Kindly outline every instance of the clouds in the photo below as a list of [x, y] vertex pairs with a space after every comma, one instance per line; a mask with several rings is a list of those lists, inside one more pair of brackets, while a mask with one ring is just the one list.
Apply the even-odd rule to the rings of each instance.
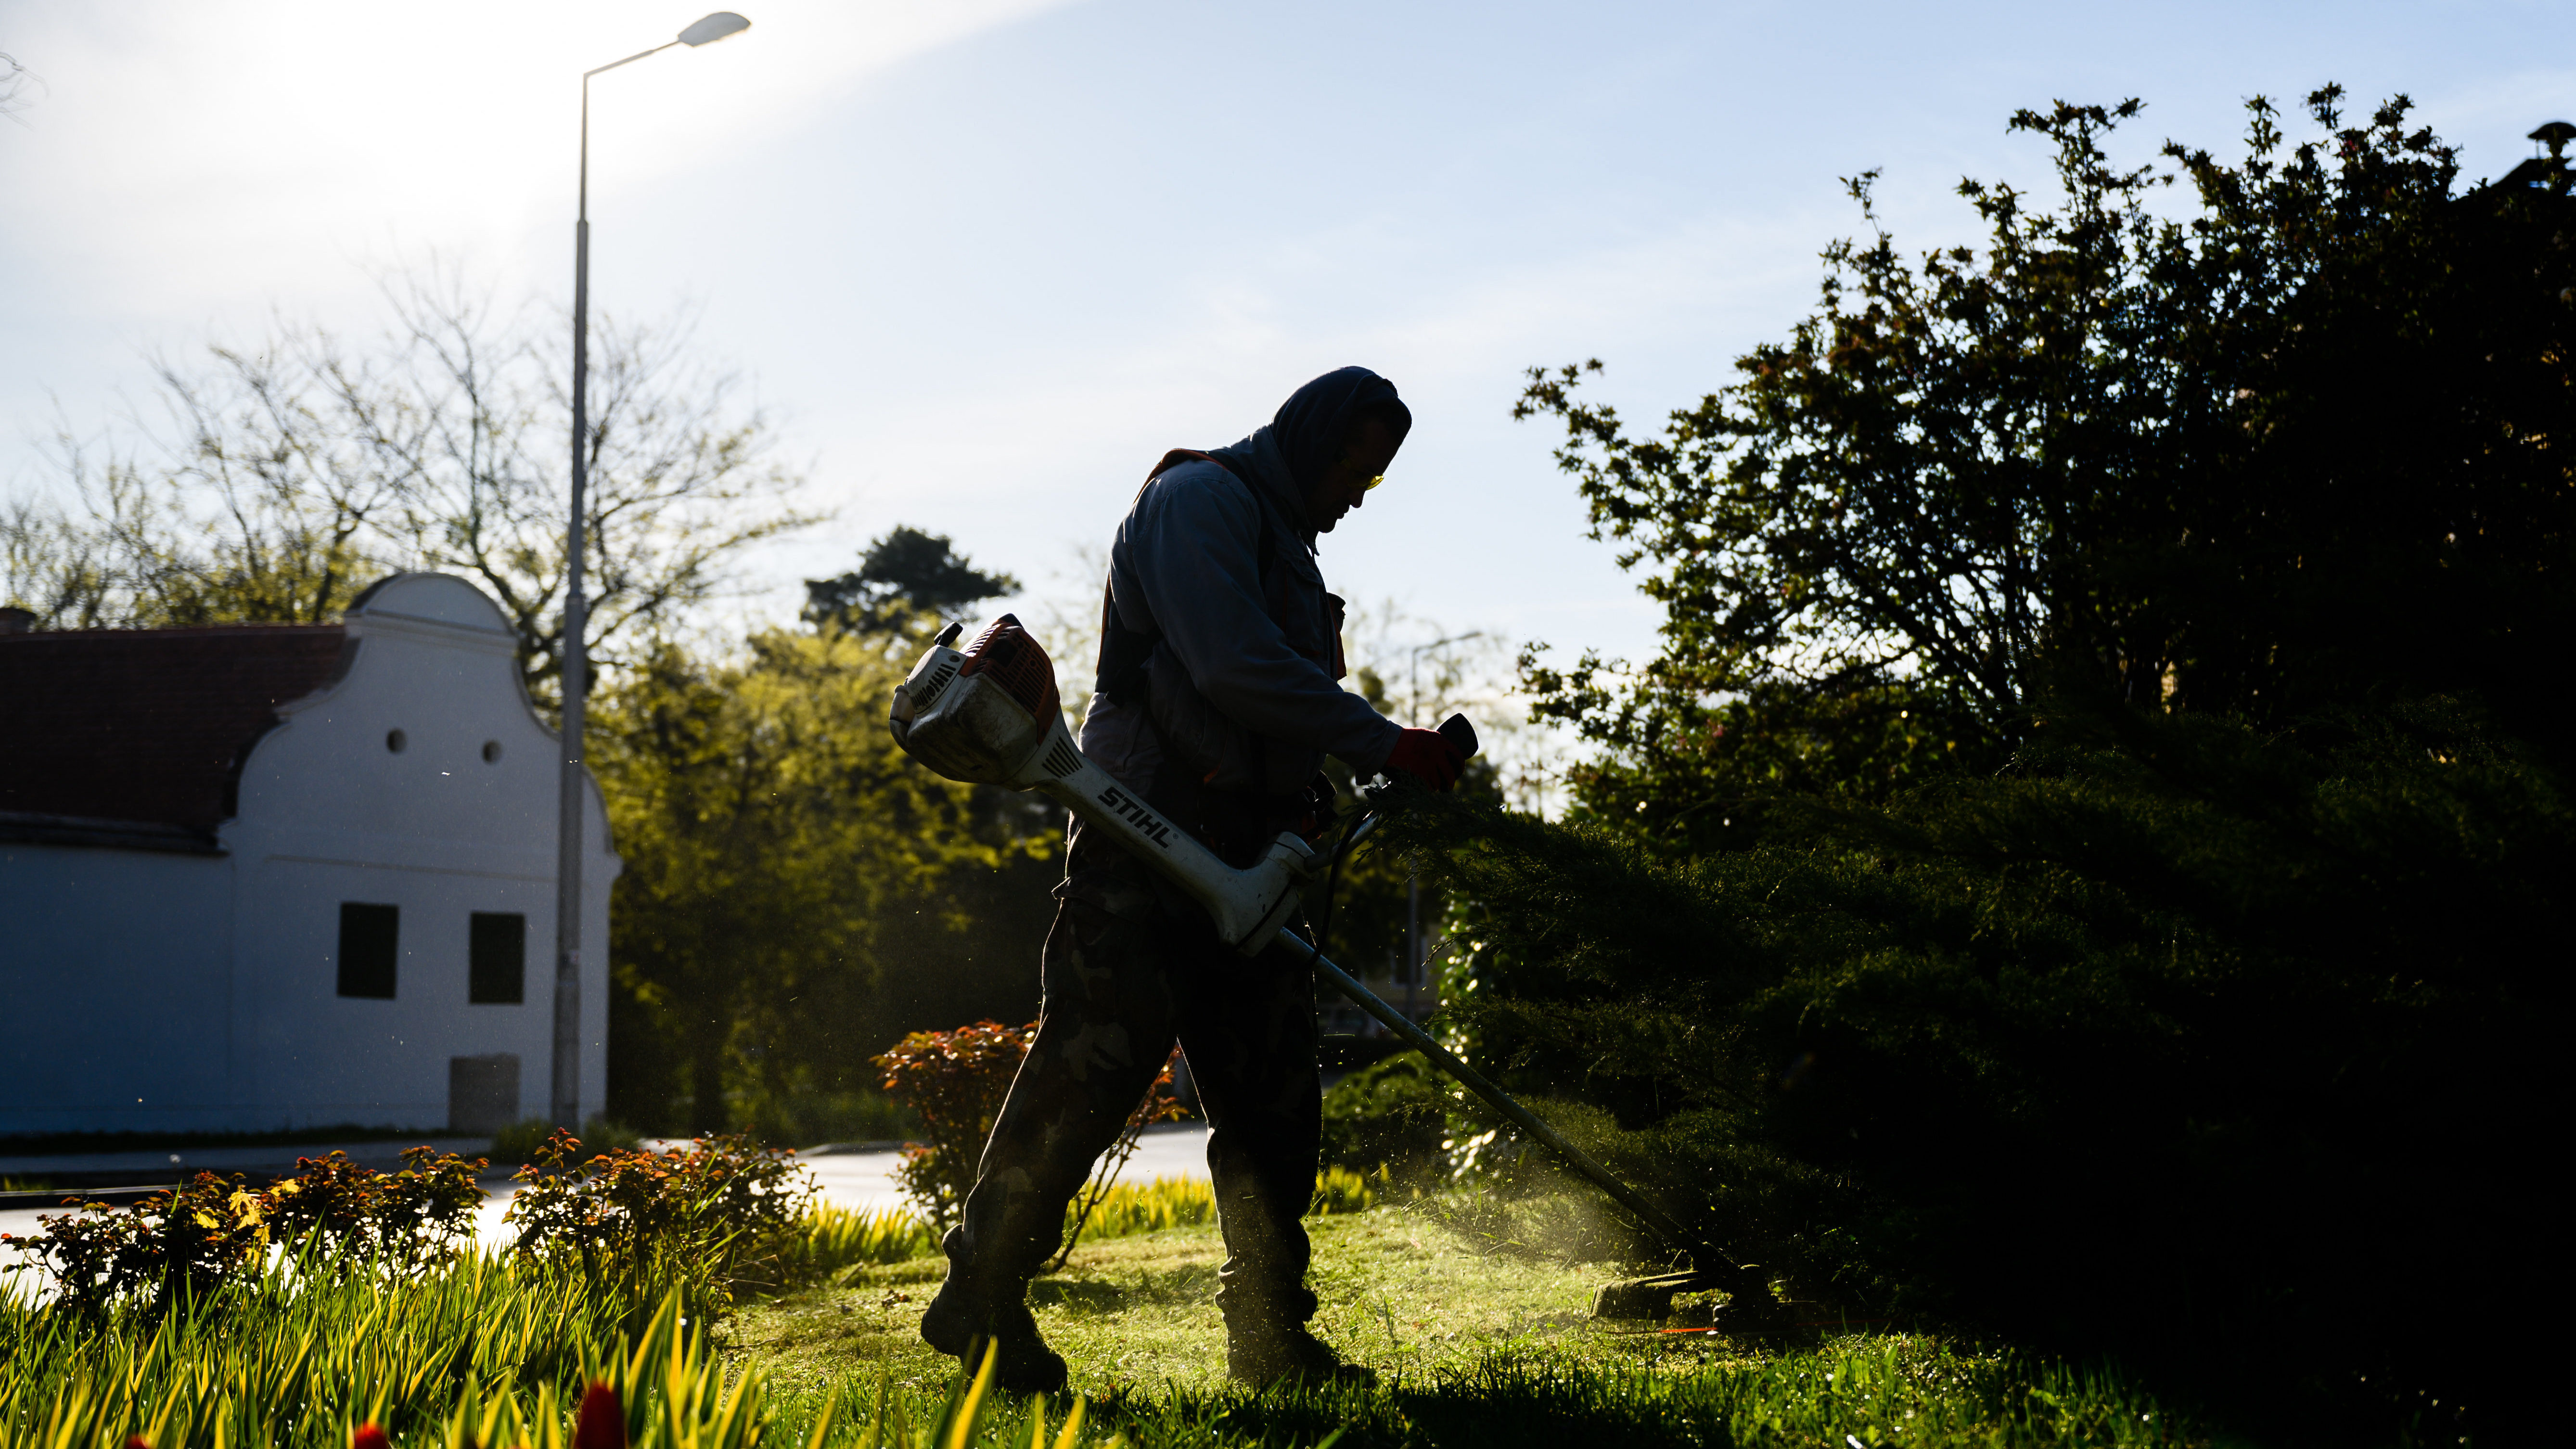
[[[12, 192], [43, 206], [44, 226], [12, 225], [8, 241], [58, 288], [117, 311], [145, 316], [249, 300], [289, 300], [348, 285], [349, 260], [384, 247], [419, 246], [513, 259], [523, 235], [562, 228], [574, 181], [580, 71], [669, 39], [632, 4], [450, 3], [432, 9], [369, 5], [188, 2], [30, 12], [13, 41], [48, 84], [12, 145]], [[864, 77], [913, 55], [1046, 7], [1047, 0], [970, 0], [867, 7], [775, 0], [759, 15], [775, 28], [695, 51], [681, 49], [598, 81], [593, 120], [602, 137], [594, 185], [610, 193], [685, 172], [802, 123]]]

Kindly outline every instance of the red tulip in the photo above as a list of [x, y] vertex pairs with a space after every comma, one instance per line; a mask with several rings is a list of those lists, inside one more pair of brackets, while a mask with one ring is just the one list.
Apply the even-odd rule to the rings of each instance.
[[[125, 1445], [125, 1449], [152, 1449], [147, 1441], [140, 1436], [130, 1436]], [[8, 1241], [7, 1235], [0, 1235], [0, 1242]]]
[[579, 1411], [572, 1449], [628, 1449], [622, 1407], [615, 1391], [605, 1383], [593, 1381], [585, 1392]]
[[389, 1438], [381, 1428], [371, 1422], [359, 1426], [352, 1434], [351, 1449], [391, 1449]]

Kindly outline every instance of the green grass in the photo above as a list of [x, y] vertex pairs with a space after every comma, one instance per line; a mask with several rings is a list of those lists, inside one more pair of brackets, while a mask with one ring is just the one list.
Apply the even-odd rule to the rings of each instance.
[[[1071, 1361], [1085, 1419], [1070, 1439], [1060, 1433], [1075, 1401], [974, 1400], [952, 1364], [919, 1344], [916, 1324], [943, 1271], [927, 1228], [897, 1215], [817, 1212], [794, 1262], [826, 1284], [754, 1302], [721, 1328], [686, 1322], [676, 1297], [656, 1305], [621, 1302], [573, 1274], [477, 1256], [399, 1280], [306, 1255], [159, 1321], [128, 1307], [95, 1324], [21, 1302], [0, 1304], [0, 1443], [82, 1446], [213, 1444], [344, 1449], [357, 1422], [383, 1423], [399, 1446], [562, 1443], [582, 1384], [601, 1378], [620, 1387], [638, 1449], [737, 1449], [752, 1444], [879, 1449], [1022, 1445], [1040, 1445], [1215, 1446], [1408, 1446], [1785, 1445], [1808, 1446], [2167, 1445], [2211, 1442], [2131, 1383], [1998, 1351], [1911, 1335], [1836, 1334], [1794, 1350], [1606, 1327], [1588, 1319], [1589, 1291], [1614, 1269], [1557, 1262], [1511, 1243], [1510, 1216], [1416, 1203], [1315, 1216], [1317, 1331], [1383, 1376], [1379, 1386], [1248, 1391], [1228, 1383], [1213, 1287], [1222, 1252], [1204, 1184], [1146, 1184], [1123, 1189], [1064, 1270], [1033, 1285], [1038, 1320]], [[1343, 1183], [1331, 1200], [1354, 1207], [1362, 1195]]]
[[[1347, 1357], [1378, 1370], [1381, 1386], [1249, 1393], [1224, 1381], [1224, 1332], [1213, 1300], [1222, 1247], [1213, 1225], [1178, 1226], [1083, 1244], [1064, 1271], [1034, 1283], [1030, 1299], [1043, 1331], [1068, 1360], [1095, 1427], [1116, 1429], [1137, 1445], [1314, 1444], [1339, 1431], [1338, 1449], [1404, 1445], [1846, 1445], [1846, 1435], [1867, 1446], [2163, 1445], [2211, 1442], [2142, 1390], [2115, 1377], [1918, 1335], [1826, 1334], [1804, 1348], [1769, 1348], [1591, 1320], [1590, 1292], [1616, 1269], [1551, 1262], [1527, 1251], [1498, 1252], [1424, 1207], [1387, 1207], [1309, 1219], [1317, 1250], [1311, 1282], [1325, 1303], [1312, 1326]], [[938, 1258], [859, 1265], [833, 1284], [748, 1308], [732, 1326], [727, 1361], [761, 1371], [781, 1405], [828, 1401], [853, 1384], [882, 1380], [903, 1401], [924, 1405], [947, 1393], [954, 1367], [919, 1343], [917, 1322], [945, 1269]]]
[[602, 1301], [569, 1275], [509, 1273], [492, 1259], [476, 1258], [394, 1285], [367, 1276], [335, 1273], [308, 1257], [207, 1302], [182, 1306], [157, 1322], [137, 1309], [118, 1310], [102, 1325], [16, 1301], [0, 1305], [0, 1442], [115, 1446], [131, 1433], [157, 1446], [220, 1442], [236, 1445], [346, 1446], [349, 1427], [370, 1418], [403, 1426], [446, 1416], [475, 1385], [509, 1384], [551, 1401], [622, 1344], [619, 1304]]

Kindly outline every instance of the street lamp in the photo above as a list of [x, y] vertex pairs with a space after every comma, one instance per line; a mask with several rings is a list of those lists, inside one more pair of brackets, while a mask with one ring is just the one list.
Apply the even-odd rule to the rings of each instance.
[[579, 1130], [579, 1076], [583, 761], [586, 691], [586, 609], [583, 591], [587, 465], [587, 283], [589, 228], [587, 217], [588, 88], [591, 78], [678, 45], [701, 46], [748, 29], [750, 21], [735, 12], [719, 11], [699, 19], [669, 42], [583, 74], [573, 336], [571, 491], [567, 536], [567, 587], [563, 618], [561, 763], [559, 779], [558, 876], [550, 1119], [557, 1128]]
[[[1406, 936], [1407, 952], [1403, 983], [1405, 987], [1405, 1013], [1408, 1019], [1418, 1019], [1417, 992], [1424, 962], [1419, 906], [1418, 866], [1408, 871]], [[1452, 644], [1482, 638], [1485, 631], [1477, 630], [1416, 646], [1409, 650], [1408, 709], [1413, 718], [1420, 719], [1419, 705], [1418, 667], [1421, 656]]]

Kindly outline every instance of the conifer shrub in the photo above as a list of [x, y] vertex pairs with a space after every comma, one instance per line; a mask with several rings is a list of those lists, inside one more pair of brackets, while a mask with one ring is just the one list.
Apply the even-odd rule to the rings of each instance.
[[1323, 1159], [1326, 1164], [1362, 1174], [1384, 1172], [1389, 1179], [1419, 1186], [1446, 1176], [1449, 1159], [1445, 1150], [1449, 1104], [1435, 1075], [1420, 1053], [1407, 1051], [1350, 1072], [1323, 1094]]
[[1395, 827], [1471, 906], [1474, 938], [1450, 1007], [1478, 1059], [1508, 1067], [1515, 1086], [1595, 1102], [1617, 1120], [1603, 1151], [1733, 1252], [1858, 1308], [1988, 1327], [2078, 1351], [2111, 1350], [2229, 1391], [2314, 1404], [2495, 1397], [2484, 1339], [2529, 1319], [2524, 1267], [2547, 1240], [2539, 1171], [2550, 1150], [2558, 901], [2576, 855], [2576, 820], [2559, 777], [2495, 737], [2472, 709], [2438, 699], [2264, 733], [2217, 718], [2071, 710], [2047, 717], [2000, 775], [1935, 779], [1881, 808], [1806, 806], [1794, 840], [1675, 862], [1607, 832], [1426, 799]]

